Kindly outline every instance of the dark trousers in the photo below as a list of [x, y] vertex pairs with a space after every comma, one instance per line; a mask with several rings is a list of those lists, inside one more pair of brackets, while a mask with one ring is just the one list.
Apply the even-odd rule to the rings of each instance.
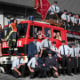
[[20, 67], [20, 71], [22, 75], [22, 77], [26, 76], [25, 73], [25, 65], [23, 65]]
[[64, 24], [64, 28], [67, 29], [68, 24], [66, 23], [68, 22], [63, 20]]
[[65, 70], [67, 69], [67, 73], [70, 74], [72, 70], [71, 63], [71, 58], [69, 57], [63, 56], [62, 59], [61, 63], [63, 71], [63, 74], [65, 74]]
[[[14, 52], [17, 56], [18, 52], [17, 43], [17, 33], [15, 32], [13, 32], [10, 37], [8, 42], [9, 48], [9, 53], [8, 51], [9, 55], [12, 55]], [[14, 42], [14, 40], [15, 40], [15, 41]]]
[[80, 57], [78, 57], [78, 73], [80, 73]]
[[16, 71], [12, 70], [12, 75], [17, 78], [19, 77], [18, 73]]
[[77, 73], [78, 62], [77, 64], [78, 59], [76, 57], [72, 57], [72, 61], [71, 61], [72, 63], [72, 67], [75, 74]]
[[46, 72], [46, 68], [44, 67], [38, 67], [33, 69], [34, 71], [35, 72], [31, 72], [30, 77], [31, 78], [33, 78], [37, 76], [40, 77], [46, 77], [47, 76]]
[[38, 67], [36, 68], [31, 68], [35, 71], [33, 72], [31, 72], [30, 77], [30, 78], [34, 78], [35, 77], [39, 74], [39, 68]]
[[50, 77], [53, 76], [54, 77], [58, 77], [55, 75], [56, 74], [54, 73], [59, 71], [55, 71], [53, 68], [49, 68], [49, 67], [45, 70], [47, 71], [47, 75]]
[[[23, 77], [24, 77], [25, 73], [25, 65], [22, 65], [18, 70], [20, 71], [22, 75], [20, 76]], [[19, 77], [19, 74], [14, 70], [12, 70], [12, 75], [17, 78]]]
[[80, 68], [80, 57], [78, 57], [78, 68]]

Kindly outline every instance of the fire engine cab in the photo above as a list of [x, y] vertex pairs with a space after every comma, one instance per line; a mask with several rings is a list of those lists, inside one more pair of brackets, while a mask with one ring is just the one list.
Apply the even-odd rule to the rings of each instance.
[[[58, 48], [61, 44], [61, 40], [66, 40], [65, 41], [65, 44], [67, 44], [67, 34], [66, 36], [67, 31], [63, 28], [50, 25], [49, 23], [36, 21], [31, 21], [27, 20], [29, 21], [21, 21], [20, 24], [17, 25], [18, 32], [17, 30], [18, 34], [18, 38], [17, 45], [19, 52], [19, 54], [23, 55], [27, 55], [27, 50], [29, 42], [32, 42], [33, 40], [33, 38], [36, 34], [37, 36], [38, 31], [41, 31], [43, 35], [46, 35], [42, 37], [44, 38], [42, 39], [46, 38], [46, 36], [49, 30], [50, 30], [50, 35], [52, 36], [49, 37], [51, 41], [51, 42], [56, 41], [57, 44], [56, 45]], [[8, 55], [7, 51], [8, 51], [9, 46], [7, 46], [7, 42], [5, 42], [7, 41], [3, 42], [2, 49], [3, 53], [3, 57], [5, 55]], [[59, 33], [59, 35], [61, 38], [62, 39], [60, 40], [55, 37], [56, 35], [54, 34], [56, 34]], [[39, 42], [43, 41], [41, 40], [43, 39], [40, 40], [38, 39]], [[8, 32], [8, 28], [6, 32], [7, 34]]]

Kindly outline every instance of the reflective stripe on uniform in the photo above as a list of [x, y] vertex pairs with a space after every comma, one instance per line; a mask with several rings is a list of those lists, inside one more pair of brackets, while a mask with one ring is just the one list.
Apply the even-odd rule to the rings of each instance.
[[13, 50], [13, 48], [9, 48], [9, 50]]
[[10, 31], [9, 35], [5, 38], [6, 42], [8, 40], [10, 36], [13, 32], [14, 31]]
[[19, 50], [17, 49], [19, 48], [14, 48], [15, 51]]
[[13, 39], [11, 40], [16, 42], [16, 39]]

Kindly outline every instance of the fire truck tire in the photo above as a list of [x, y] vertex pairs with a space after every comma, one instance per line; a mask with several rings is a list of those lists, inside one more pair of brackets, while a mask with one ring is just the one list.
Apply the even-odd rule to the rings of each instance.
[[11, 73], [11, 66], [8, 64], [4, 64], [2, 65], [6, 74], [7, 72], [8, 74]]
[[5, 71], [3, 67], [1, 65], [0, 67], [0, 73], [5, 73]]

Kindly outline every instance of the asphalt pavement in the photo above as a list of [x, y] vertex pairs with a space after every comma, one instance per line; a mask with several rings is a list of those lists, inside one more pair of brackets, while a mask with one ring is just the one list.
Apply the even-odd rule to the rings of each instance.
[[59, 76], [59, 78], [48, 77], [46, 78], [38, 78], [30, 79], [29, 76], [24, 78], [16, 78], [11, 75], [7, 74], [0, 73], [0, 80], [80, 80], [80, 74], [71, 76], [65, 75], [64, 77], [63, 75]]

